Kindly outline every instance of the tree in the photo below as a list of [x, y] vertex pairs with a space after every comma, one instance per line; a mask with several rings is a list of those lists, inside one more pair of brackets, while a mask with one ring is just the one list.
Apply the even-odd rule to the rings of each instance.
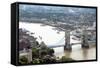
[[32, 48], [32, 58], [38, 58], [39, 56], [39, 49], [35, 48]]
[[33, 59], [32, 63], [35, 64], [40, 63], [40, 59]]
[[71, 58], [68, 58], [65, 56], [61, 56], [63, 57], [59, 60], [62, 62], [72, 61], [76, 61]]
[[54, 50], [49, 48], [48, 47], [47, 51], [50, 56], [53, 56], [54, 52]]
[[40, 58], [42, 58], [46, 55], [48, 54], [47, 51], [48, 50], [40, 50]]
[[56, 59], [55, 58], [50, 56], [51, 55], [45, 55], [43, 58], [43, 63], [55, 63], [56, 61]]
[[19, 63], [22, 64], [28, 64], [28, 60], [25, 56], [21, 56], [20, 58], [19, 56]]

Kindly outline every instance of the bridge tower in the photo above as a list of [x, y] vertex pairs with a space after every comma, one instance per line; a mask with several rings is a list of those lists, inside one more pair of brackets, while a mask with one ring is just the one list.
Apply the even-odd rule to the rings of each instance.
[[88, 39], [88, 35], [85, 27], [82, 32], [84, 32], [82, 34], [82, 38], [81, 42], [82, 48], [89, 48]]
[[64, 50], [68, 50], [71, 51], [72, 50], [72, 46], [70, 44], [70, 30], [66, 30], [65, 33], [65, 43]]

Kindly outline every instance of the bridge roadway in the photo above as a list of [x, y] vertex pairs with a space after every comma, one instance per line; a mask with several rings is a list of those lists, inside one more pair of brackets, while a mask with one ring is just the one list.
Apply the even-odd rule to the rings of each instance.
[[[66, 46], [64, 45], [58, 45], [54, 46], [47, 46], [50, 48], [62, 47]], [[82, 44], [80, 43], [71, 43], [70, 45], [72, 46], [73, 45]], [[87, 41], [90, 43], [97, 43], [94, 41]]]

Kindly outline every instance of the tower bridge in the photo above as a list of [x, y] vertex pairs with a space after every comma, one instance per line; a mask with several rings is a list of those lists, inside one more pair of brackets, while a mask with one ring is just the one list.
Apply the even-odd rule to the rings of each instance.
[[89, 48], [88, 38], [86, 28], [84, 28], [82, 29], [81, 42], [79, 43], [71, 43], [70, 45], [70, 30], [66, 30], [65, 33], [65, 43], [64, 50], [72, 50], [72, 45], [81, 44], [81, 47], [84, 48]]
[[[91, 29], [90, 31], [85, 28], [83, 28], [82, 31], [81, 37], [81, 41], [80, 42], [72, 43], [74, 42], [70, 43], [70, 38], [71, 40], [70, 36], [71, 38], [70, 30], [65, 30], [65, 38], [64, 36], [65, 40], [65, 44], [63, 45], [49, 46], [47, 47], [53, 48], [60, 47], [64, 47], [64, 50], [72, 50], [72, 46], [74, 45], [81, 44], [81, 47], [84, 48], [89, 48], [89, 44], [91, 43], [95, 43], [96, 41], [95, 40], [89, 41], [88, 38], [88, 32], [93, 32], [95, 30], [92, 31]], [[93, 37], [93, 36], [92, 35], [92, 37]]]

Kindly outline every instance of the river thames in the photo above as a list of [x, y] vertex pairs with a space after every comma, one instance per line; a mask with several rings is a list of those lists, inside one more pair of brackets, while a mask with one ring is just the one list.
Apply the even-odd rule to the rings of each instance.
[[[52, 29], [54, 28], [54, 27], [46, 25], [47, 26], [40, 26], [43, 24], [37, 23], [39, 24], [35, 23], [31, 23], [21, 22], [19, 24], [19, 28], [23, 28], [31, 32], [35, 33], [33, 36], [37, 37], [37, 40], [40, 44], [41, 41], [45, 41], [43, 42], [48, 46], [59, 45], [57, 44], [62, 45], [66, 44], [65, 43], [65, 40], [64, 35], [65, 37], [65, 32], [64, 31], [60, 31], [60, 33], [57, 33], [57, 31]], [[96, 46], [91, 44], [90, 46], [91, 47], [87, 49], [81, 48], [81, 44], [77, 44], [72, 46], [72, 51], [64, 51], [64, 47], [61, 47], [53, 48], [55, 53], [54, 54], [55, 56], [61, 58], [59, 57], [65, 56], [69, 58], [71, 58], [75, 60], [89, 60], [96, 59]], [[71, 42], [70, 43], [80, 42], [81, 41], [74, 40], [72, 39], [73, 35], [71, 35], [70, 40]], [[42, 40], [40, 39], [39, 38], [40, 35], [42, 38]]]

